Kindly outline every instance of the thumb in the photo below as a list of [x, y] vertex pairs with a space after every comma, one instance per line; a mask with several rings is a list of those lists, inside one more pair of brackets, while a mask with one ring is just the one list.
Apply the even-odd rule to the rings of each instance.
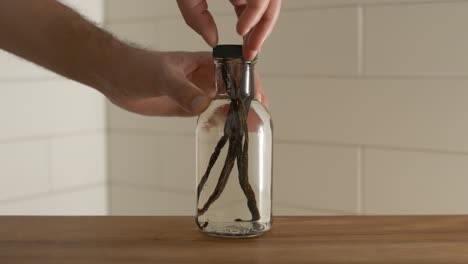
[[158, 90], [162, 93], [168, 96], [172, 99], [182, 108], [188, 112], [195, 114], [198, 114], [202, 112], [207, 108], [211, 101], [211, 100], [205, 93], [184, 77], [174, 76], [167, 80], [163, 86]]

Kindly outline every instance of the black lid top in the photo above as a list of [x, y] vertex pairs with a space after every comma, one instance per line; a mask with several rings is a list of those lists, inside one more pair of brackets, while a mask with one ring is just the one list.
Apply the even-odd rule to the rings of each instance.
[[243, 45], [218, 45], [213, 48], [213, 57], [216, 58], [229, 58], [234, 59], [243, 57], [242, 46]]

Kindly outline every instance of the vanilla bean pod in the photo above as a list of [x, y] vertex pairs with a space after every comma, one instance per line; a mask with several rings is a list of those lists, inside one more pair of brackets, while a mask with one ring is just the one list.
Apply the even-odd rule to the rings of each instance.
[[[252, 216], [252, 221], [256, 221], [260, 219], [260, 215], [256, 200], [255, 193], [252, 188], [249, 182], [248, 175], [248, 153], [249, 139], [247, 122], [248, 112], [248, 107], [246, 110], [245, 104], [241, 99], [240, 102], [239, 113], [240, 117], [241, 128], [244, 132], [244, 143], [243, 147], [239, 147], [241, 151], [237, 153], [237, 158], [239, 183], [247, 199], [247, 204], [250, 212]], [[240, 140], [238, 144], [242, 146], [242, 140]], [[250, 100], [248, 100], [248, 104], [250, 107]]]
[[221, 151], [229, 138], [229, 135], [225, 133], [218, 142], [212, 155], [211, 155], [209, 163], [205, 173], [201, 179], [199, 184], [197, 188], [197, 203], [200, 196], [202, 190], [208, 179], [211, 172], [211, 170], [215, 164], [219, 156]]
[[198, 217], [204, 214], [208, 210], [209, 206], [217, 200], [219, 196], [223, 191], [233, 167], [236, 156], [234, 144], [236, 130], [235, 127], [237, 122], [232, 121], [237, 118], [236, 111], [237, 107], [235, 107], [236, 103], [235, 101], [231, 101], [227, 117], [225, 123], [224, 129], [224, 133], [223, 137], [219, 140], [216, 148], [210, 159], [210, 162], [207, 171], [202, 179], [199, 184], [197, 190], [197, 205], [202, 190], [209, 176], [209, 172], [218, 158], [219, 157], [219, 153], [225, 145], [225, 141], [229, 140], [229, 146], [225, 162], [222, 170], [218, 179], [218, 182], [216, 187], [212, 194], [202, 208], [197, 210], [196, 222], [200, 229], [204, 229], [208, 224], [208, 222], [205, 222], [202, 227], [198, 221]]
[[[235, 140], [237, 140], [236, 131], [235, 127], [231, 125], [236, 123], [229, 121], [225, 127], [232, 129], [229, 133], [229, 147], [225, 162], [214, 191], [210, 196], [205, 204], [201, 209], [197, 209], [196, 223], [200, 229], [204, 229], [208, 224], [207, 220], [202, 226], [198, 221], [198, 217], [204, 214], [209, 208], [219, 197], [224, 189], [235, 162], [236, 155]], [[235, 103], [236, 102], [232, 101], [228, 116], [229, 117], [236, 117], [232, 114], [236, 111]], [[232, 119], [225, 119], [227, 120], [233, 120]]]
[[[231, 97], [231, 101], [225, 123], [224, 134], [219, 140], [211, 157], [207, 168], [197, 188], [197, 205], [201, 193], [208, 179], [212, 169], [227, 141], [229, 140], [229, 146], [223, 168], [221, 172], [216, 186], [213, 192], [205, 203], [202, 208], [197, 209], [196, 223], [202, 230], [209, 224], [206, 222], [201, 226], [197, 218], [204, 214], [209, 208], [221, 195], [226, 185], [235, 162], [237, 158], [238, 173], [239, 183], [242, 190], [247, 199], [247, 205], [252, 216], [252, 222], [261, 219], [254, 192], [249, 182], [248, 175], [248, 147], [249, 141], [247, 120], [251, 102], [253, 95], [247, 96], [244, 101], [241, 97], [241, 91], [237, 89], [236, 84], [232, 79], [226, 64], [221, 66], [222, 76], [227, 92]], [[237, 218], [236, 221], [243, 221]]]

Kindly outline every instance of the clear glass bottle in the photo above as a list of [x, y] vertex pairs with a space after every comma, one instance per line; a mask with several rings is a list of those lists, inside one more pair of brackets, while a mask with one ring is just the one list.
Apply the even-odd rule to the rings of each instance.
[[242, 45], [219, 45], [213, 49], [213, 55], [216, 67], [216, 83], [218, 94], [206, 111], [199, 116], [196, 130], [197, 172], [197, 206], [196, 223], [200, 230], [211, 235], [229, 237], [247, 237], [259, 235], [269, 230], [272, 224], [272, 122], [269, 112], [255, 97], [255, 85], [254, 66], [256, 61], [246, 61], [242, 59]]

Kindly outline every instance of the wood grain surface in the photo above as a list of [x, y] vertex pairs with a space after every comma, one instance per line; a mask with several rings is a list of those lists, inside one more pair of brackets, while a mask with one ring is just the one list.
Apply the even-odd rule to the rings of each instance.
[[197, 231], [193, 217], [119, 217], [115, 216], [93, 217], [14, 217], [2, 216], [0, 220], [0, 263], [11, 264], [24, 263], [195, 263], [209, 264], [214, 263], [301, 263], [468, 263], [468, 216], [416, 216], [398, 217], [394, 216], [368, 217], [341, 216], [337, 217], [276, 217], [272, 231], [260, 237], [247, 239], [226, 239], [209, 237]]

